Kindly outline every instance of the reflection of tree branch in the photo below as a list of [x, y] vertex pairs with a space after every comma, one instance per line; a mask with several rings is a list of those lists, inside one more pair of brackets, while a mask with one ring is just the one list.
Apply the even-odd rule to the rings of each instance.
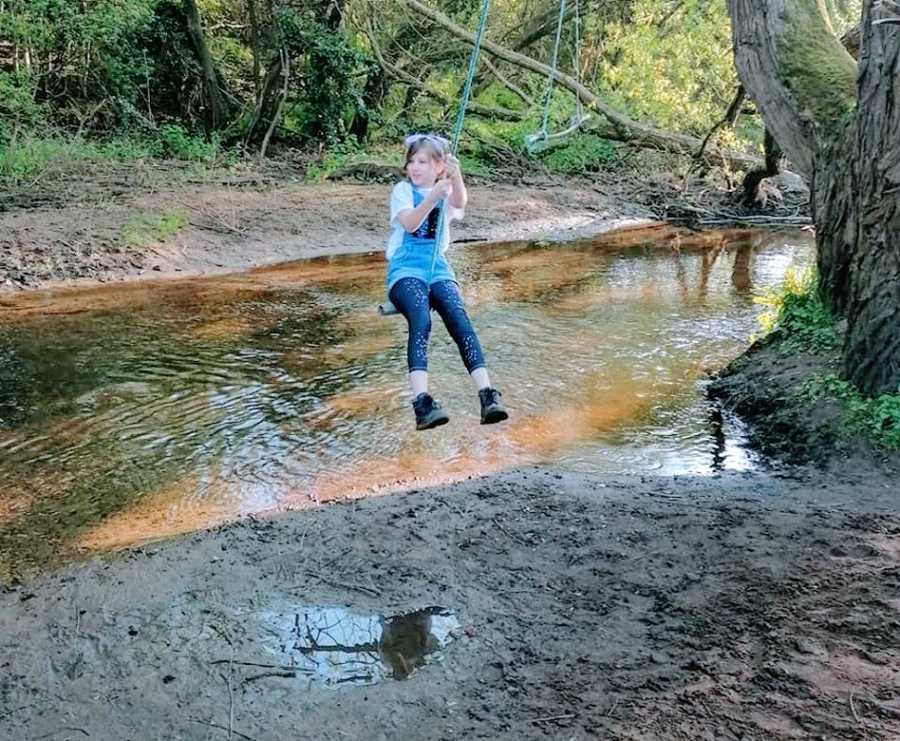
[[[295, 645], [294, 649], [303, 654], [311, 654], [319, 652], [354, 653], [373, 652], [378, 650], [378, 641], [373, 638], [368, 642], [350, 645], [343, 644], [330, 633], [333, 628], [338, 627], [344, 620], [339, 620], [332, 624], [320, 627], [315, 625], [317, 636], [313, 634], [308, 616], [305, 616], [305, 638], [309, 645]], [[321, 645], [320, 640], [323, 635], [331, 641], [331, 645]], [[300, 633], [298, 619], [295, 623], [295, 629], [299, 639]]]
[[378, 650], [378, 643], [370, 643], [351, 645], [336, 644], [332, 645], [322, 645], [314, 643], [308, 646], [301, 645], [295, 646], [295, 650], [303, 654], [309, 654], [321, 652], [326, 653], [332, 652], [337, 653], [354, 653], [373, 652]]
[[873, 6], [873, 13], [883, 16], [872, 21], [873, 25], [890, 24], [900, 24], [900, 3], [890, 0], [876, 0]]

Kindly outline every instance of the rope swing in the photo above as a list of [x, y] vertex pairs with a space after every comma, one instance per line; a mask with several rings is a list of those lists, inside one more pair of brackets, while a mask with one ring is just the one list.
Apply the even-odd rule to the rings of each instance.
[[[549, 110], [557, 69], [558, 57], [567, 0], [561, 0], [557, 24], [555, 42], [552, 54], [541, 127], [538, 131], [525, 137], [524, 143], [527, 151], [532, 155], [544, 150], [573, 133], [590, 118], [590, 114], [584, 112], [580, 95], [576, 92], [576, 110], [570, 120], [568, 127], [561, 131], [552, 134], [548, 132]], [[580, 13], [579, 0], [574, 0], [575, 32], [573, 55], [573, 62], [576, 81], [581, 83], [580, 56]]]
[[[451, 153], [453, 157], [457, 155], [467, 107], [476, 70], [489, 12], [490, 0], [483, 0], [481, 11], [473, 48], [469, 56], [468, 71], [458, 108], [451, 141]], [[443, 240], [443, 234], [446, 208], [446, 204], [440, 209], [435, 232], [435, 241], [432, 252], [429, 280], [433, 276], [437, 255]], [[388, 299], [377, 307], [379, 312], [383, 317], [400, 313]]]

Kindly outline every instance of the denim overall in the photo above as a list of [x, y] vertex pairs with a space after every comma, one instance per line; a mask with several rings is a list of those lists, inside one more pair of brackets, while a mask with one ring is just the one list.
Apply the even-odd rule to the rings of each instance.
[[[445, 207], [442, 200], [428, 215], [416, 231], [404, 233], [402, 242], [389, 262], [386, 279], [386, 285], [388, 296], [393, 285], [402, 278], [410, 277], [419, 279], [427, 285], [441, 281], [449, 280], [456, 282], [456, 277], [440, 248], [435, 245], [436, 232], [440, 211]], [[414, 185], [412, 188], [414, 209], [422, 203], [424, 196]], [[434, 249], [439, 252], [434, 259], [434, 270], [430, 275]], [[445, 221], [442, 228], [446, 232], [449, 226]]]

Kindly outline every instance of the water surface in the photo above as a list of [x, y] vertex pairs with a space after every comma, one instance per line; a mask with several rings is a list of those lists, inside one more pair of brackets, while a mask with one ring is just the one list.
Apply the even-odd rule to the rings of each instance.
[[702, 380], [741, 351], [756, 330], [754, 294], [779, 282], [789, 264], [808, 262], [813, 248], [808, 236], [794, 232], [776, 235], [703, 235], [698, 246], [687, 241], [629, 244], [620, 237], [562, 245], [512, 244], [455, 248], [453, 259], [494, 380], [513, 416], [507, 424], [481, 427], [478, 400], [451, 340], [437, 319], [430, 354], [432, 389], [452, 417], [449, 426], [416, 434], [405, 375], [405, 321], [376, 315], [385, 266], [379, 255], [316, 259], [215, 278], [28, 294], [0, 301], [0, 576], [65, 555], [189, 530], [250, 513], [467, 477], [534, 462], [604, 473], [704, 473], [757, 466], [737, 430], [723, 423], [702, 393]]

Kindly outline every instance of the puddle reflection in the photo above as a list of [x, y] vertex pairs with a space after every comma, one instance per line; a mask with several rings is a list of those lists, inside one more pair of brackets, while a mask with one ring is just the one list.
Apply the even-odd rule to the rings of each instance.
[[296, 609], [286, 614], [270, 614], [265, 617], [266, 628], [271, 637], [263, 643], [266, 650], [279, 656], [283, 665], [296, 669], [299, 674], [333, 688], [348, 684], [369, 685], [386, 679], [405, 680], [417, 669], [438, 658], [441, 651], [459, 631], [460, 625], [452, 613], [440, 607], [430, 607], [414, 612], [388, 617], [355, 614], [341, 608], [313, 607]]

